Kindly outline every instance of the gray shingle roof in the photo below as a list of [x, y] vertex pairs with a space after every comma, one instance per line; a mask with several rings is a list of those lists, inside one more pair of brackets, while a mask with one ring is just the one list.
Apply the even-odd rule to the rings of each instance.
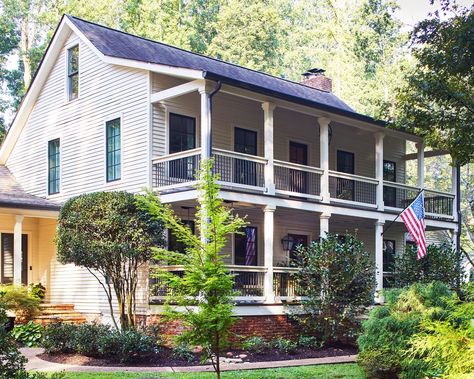
[[28, 209], [55, 210], [60, 210], [60, 205], [58, 204], [40, 197], [29, 194], [23, 190], [21, 186], [17, 182], [6, 166], [0, 165], [0, 206], [7, 207], [14, 207]]
[[291, 101], [295, 101], [329, 111], [333, 111], [371, 122], [375, 122], [372, 118], [357, 113], [344, 102], [333, 94], [319, 90], [291, 81], [279, 78], [243, 67], [194, 53], [158, 42], [135, 36], [99, 25], [68, 15], [68, 18], [102, 54], [107, 56], [191, 69], [204, 71], [204, 77], [259, 92]]

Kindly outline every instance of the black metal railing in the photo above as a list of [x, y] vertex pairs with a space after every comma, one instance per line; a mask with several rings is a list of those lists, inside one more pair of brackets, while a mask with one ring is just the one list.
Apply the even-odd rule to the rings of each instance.
[[333, 175], [329, 175], [329, 191], [332, 197], [330, 198], [367, 204], [376, 205], [376, 195], [377, 183], [370, 178], [364, 179], [355, 176], [352, 178], [347, 175], [343, 177]]
[[[384, 182], [384, 205], [388, 207], [393, 207], [403, 209], [407, 207], [416, 197], [419, 193], [419, 188], [412, 187], [397, 183], [397, 184]], [[424, 190], [424, 199], [425, 213], [447, 216], [452, 216], [453, 212], [453, 207], [454, 195], [446, 193], [446, 194], [436, 191]]]
[[273, 289], [276, 297], [292, 297], [303, 296], [303, 290], [299, 284], [296, 278], [295, 273], [291, 272], [274, 272], [273, 281]]
[[234, 276], [234, 289], [240, 297], [262, 297], [264, 294], [264, 282], [265, 272], [261, 271], [247, 271], [231, 270], [231, 272]]
[[319, 196], [321, 187], [321, 173], [309, 167], [307, 168], [309, 169], [292, 167], [283, 163], [279, 163], [274, 165], [274, 173], [275, 189], [284, 192], [310, 195], [315, 196]]
[[219, 150], [213, 153], [214, 159], [214, 172], [219, 174], [221, 182], [264, 188], [265, 184], [264, 172], [265, 168], [265, 162], [252, 156], [245, 157], [244, 154], [240, 154], [232, 152], [228, 152]]
[[192, 182], [195, 180], [196, 174], [200, 166], [200, 152], [193, 150], [194, 151], [180, 153], [174, 159], [172, 155], [154, 160], [152, 168], [153, 182], [153, 186], [157, 188], [175, 185], [180, 185], [184, 183]]

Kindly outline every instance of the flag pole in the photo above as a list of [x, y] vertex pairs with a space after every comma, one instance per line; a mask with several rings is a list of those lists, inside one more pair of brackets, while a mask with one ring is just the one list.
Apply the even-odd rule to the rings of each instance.
[[[409, 204], [400, 212], [398, 214], [390, 223], [387, 227], [387, 228], [384, 229], [381, 234], [383, 236], [385, 232], [387, 232], [390, 228], [400, 216], [411, 204], [412, 202]], [[415, 200], [424, 190], [423, 188], [419, 190], [419, 191], [415, 197]]]

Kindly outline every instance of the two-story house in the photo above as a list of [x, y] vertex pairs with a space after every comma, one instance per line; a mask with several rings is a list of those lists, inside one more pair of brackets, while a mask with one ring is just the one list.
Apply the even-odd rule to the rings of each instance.
[[[284, 303], [297, 299], [299, 293], [290, 276], [295, 269], [288, 265], [298, 244], [305, 245], [329, 232], [341, 234], [356, 233], [372, 254], [377, 273], [377, 288], [381, 289], [394, 253], [404, 251], [406, 230], [400, 219], [382, 236], [384, 229], [424, 186], [424, 145], [422, 139], [414, 135], [386, 128], [383, 123], [357, 113], [331, 92], [331, 82], [320, 70], [309, 71], [302, 83], [293, 82], [108, 28], [66, 15], [60, 23], [0, 150], [1, 282], [27, 283], [40, 282], [46, 286], [48, 303], [73, 303], [77, 310], [92, 316], [107, 313], [107, 301], [98, 283], [85, 269], [56, 262], [54, 241], [55, 223], [60, 204], [70, 197], [88, 192], [122, 190], [138, 192], [147, 187], [159, 192], [163, 202], [171, 203], [178, 214], [193, 227], [196, 196], [194, 173], [203, 158], [215, 157], [215, 171], [220, 174], [221, 197], [241, 215], [247, 215], [249, 223], [243, 235], [232, 235], [225, 250], [227, 262], [236, 276], [236, 289], [240, 291], [237, 315], [270, 318], [285, 313]], [[426, 189], [427, 230], [450, 230], [455, 237], [458, 232], [455, 194]], [[146, 272], [140, 285], [139, 312], [145, 315], [160, 313], [159, 300], [165, 290], [159, 288], [150, 294]], [[418, 178], [416, 187], [405, 184], [406, 161], [417, 158]], [[416, 142], [418, 149], [415, 156], [406, 153], [407, 141]], [[181, 249], [173, 237], [169, 235], [170, 248]], [[453, 189], [457, 180], [453, 169]]]

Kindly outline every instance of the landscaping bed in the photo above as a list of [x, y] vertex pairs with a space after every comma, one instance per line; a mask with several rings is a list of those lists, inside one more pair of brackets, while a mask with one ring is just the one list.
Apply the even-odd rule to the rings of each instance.
[[[113, 366], [120, 367], [131, 366], [135, 367], [154, 366], [160, 367], [165, 366], [177, 367], [201, 365], [200, 357], [200, 353], [193, 353], [186, 359], [175, 358], [173, 349], [161, 348], [159, 352], [136, 358], [126, 363], [121, 363], [116, 360], [107, 358], [95, 358], [77, 354], [64, 353], [50, 354], [44, 353], [39, 355], [39, 358], [51, 362], [71, 365], [94, 366]], [[245, 362], [262, 362], [311, 358], [316, 358], [342, 356], [357, 354], [355, 347], [340, 345], [318, 349], [314, 349], [299, 347], [293, 352], [289, 353], [282, 352], [274, 349], [259, 353], [252, 353], [242, 350], [229, 350], [222, 358], [223, 362], [230, 363], [241, 364]]]

